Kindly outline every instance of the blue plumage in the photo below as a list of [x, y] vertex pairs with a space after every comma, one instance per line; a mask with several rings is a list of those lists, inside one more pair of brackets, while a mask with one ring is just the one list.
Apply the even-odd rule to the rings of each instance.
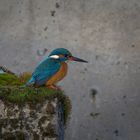
[[72, 55], [71, 52], [70, 53], [67, 49], [63, 48], [58, 48], [54, 50], [50, 53], [50, 55], [48, 56], [55, 55], [61, 55], [59, 54], [63, 55], [67, 55], [71, 56]]
[[38, 86], [44, 85], [49, 78], [50, 78], [60, 69], [61, 65], [59, 61], [53, 60], [52, 58], [48, 58], [44, 60], [40, 63], [39, 64], [36, 68], [32, 75], [31, 79], [28, 81], [26, 85], [32, 85], [34, 84]]

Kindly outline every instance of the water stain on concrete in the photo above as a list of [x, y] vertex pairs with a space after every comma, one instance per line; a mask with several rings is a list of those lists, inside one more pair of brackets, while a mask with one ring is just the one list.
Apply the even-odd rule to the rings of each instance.
[[119, 136], [119, 131], [116, 129], [114, 132], [115, 135], [118, 136]]
[[44, 29], [44, 31], [47, 31], [48, 27], [46, 26]]
[[86, 68], [84, 68], [84, 71], [88, 71], [88, 69]]
[[53, 11], [49, 11], [51, 12], [51, 16], [54, 17], [56, 12], [54, 9]]
[[126, 99], [128, 97], [125, 95], [124, 94], [123, 99]]
[[98, 113], [92, 113], [94, 112], [90, 113], [90, 116], [94, 118], [94, 119], [98, 117], [100, 114], [101, 113], [96, 112]]
[[49, 49], [45, 48], [42, 50], [37, 50], [37, 55], [40, 56], [44, 56], [48, 50]]
[[97, 61], [99, 57], [99, 55], [96, 55], [95, 58]]
[[57, 1], [55, 7], [58, 8], [60, 8], [60, 5]]
[[93, 89], [90, 90], [90, 95], [93, 101], [97, 100], [96, 99], [96, 96], [98, 92], [97, 91], [97, 90], [93, 88]]
[[121, 116], [125, 116], [125, 113], [121, 113]]

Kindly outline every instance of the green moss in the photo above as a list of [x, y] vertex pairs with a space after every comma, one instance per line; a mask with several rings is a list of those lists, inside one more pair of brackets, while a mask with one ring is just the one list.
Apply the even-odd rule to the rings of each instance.
[[0, 84], [1, 86], [12, 85], [20, 85], [23, 83], [21, 83], [19, 78], [17, 76], [10, 74], [9, 74], [3, 73], [5, 74], [0, 74]]
[[62, 92], [46, 88], [46, 87], [35, 88], [33, 87], [27, 87], [23, 86], [25, 82], [29, 79], [30, 74], [29, 73], [25, 73], [19, 77], [16, 76], [11, 74], [0, 74], [0, 99], [5, 99], [3, 100], [11, 102], [16, 103], [35, 102], [40, 102], [44, 100], [50, 96], [50, 98], [53, 94], [53, 96], [57, 94], [62, 94]]
[[60, 96], [57, 94], [62, 94], [62, 92], [46, 88], [46, 87], [35, 88], [33, 87], [26, 87], [10, 86], [0, 86], [0, 99], [3, 99], [4, 101], [8, 101], [10, 102], [19, 104], [27, 102], [33, 102], [31, 103], [41, 102], [48, 98], [50, 99], [54, 97], [55, 95], [55, 97]]
[[29, 72], [22, 72], [24, 73], [20, 74], [19, 78], [21, 83], [25, 84], [31, 77], [32, 74]]
[[18, 76], [11, 74], [6, 73], [0, 74], [0, 85], [3, 86], [10, 85], [11, 86], [15, 85], [20, 86], [18, 85], [23, 85], [30, 79], [31, 75], [31, 73], [29, 72], [25, 72], [23, 73], [19, 76]]
[[64, 107], [64, 123], [66, 126], [67, 121], [69, 120], [72, 107], [71, 102], [68, 96], [64, 96], [63, 98], [65, 99], [62, 100], [62, 104]]
[[17, 76], [10, 74], [0, 74], [0, 99], [8, 103], [10, 102], [18, 104], [29, 103], [31, 103], [32, 106], [38, 102], [41, 102], [47, 99], [50, 100], [57, 98], [62, 104], [64, 108], [64, 119], [65, 123], [68, 118], [71, 111], [71, 103], [69, 98], [65, 95], [64, 95], [62, 91], [55, 90], [49, 89], [45, 87], [33, 88], [35, 87], [27, 87], [23, 86], [30, 77], [32, 75], [29, 73], [25, 73], [18, 77]]

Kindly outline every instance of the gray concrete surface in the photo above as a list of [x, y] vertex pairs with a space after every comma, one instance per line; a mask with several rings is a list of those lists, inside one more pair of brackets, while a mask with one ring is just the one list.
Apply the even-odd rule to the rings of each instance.
[[[32, 71], [37, 63], [45, 53], [44, 48], [48, 49], [46, 55], [55, 48], [62, 47], [69, 49], [73, 54], [89, 61], [89, 64], [74, 63], [70, 62], [68, 76], [60, 84], [68, 95], [69, 95], [72, 101], [72, 110], [71, 119], [66, 129], [65, 140], [140, 140], [140, 84], [140, 13], [140, 0], [57, 0], [0, 0], [0, 65], [4, 65], [10, 69], [18, 73], [25, 71]], [[91, 95], [91, 89], [96, 89], [97, 93], [94, 98]]]

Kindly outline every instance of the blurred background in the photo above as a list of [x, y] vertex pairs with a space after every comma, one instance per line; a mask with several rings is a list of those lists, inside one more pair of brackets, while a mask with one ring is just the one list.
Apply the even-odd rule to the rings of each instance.
[[36, 65], [43, 57], [48, 55], [54, 48], [63, 47], [69, 49], [74, 55], [90, 62], [87, 64], [70, 62], [68, 76], [61, 82], [59, 84], [70, 98], [72, 103], [72, 107], [71, 118], [67, 125], [65, 133], [65, 140], [140, 140], [140, 56], [140, 0], [56, 0], [0, 0], [0, 64], [19, 74], [25, 71], [33, 71]]

